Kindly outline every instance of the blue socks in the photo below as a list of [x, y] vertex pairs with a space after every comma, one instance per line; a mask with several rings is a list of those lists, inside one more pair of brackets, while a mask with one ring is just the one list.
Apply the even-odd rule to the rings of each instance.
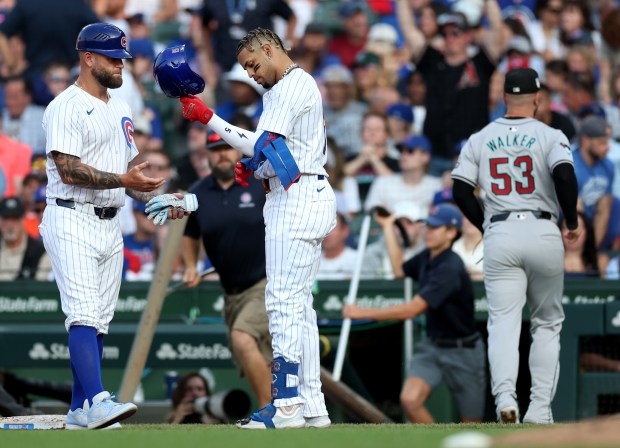
[[101, 360], [103, 349], [103, 335], [97, 335], [97, 331], [94, 327], [82, 326], [72, 326], [69, 330], [69, 344], [70, 358], [73, 377], [73, 384], [71, 410], [83, 407], [84, 400], [88, 398], [90, 404], [92, 404], [92, 398], [96, 395], [104, 390], [102, 385], [101, 374]]

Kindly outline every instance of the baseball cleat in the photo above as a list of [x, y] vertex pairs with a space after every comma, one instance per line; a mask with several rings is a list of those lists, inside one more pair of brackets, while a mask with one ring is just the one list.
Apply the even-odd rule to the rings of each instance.
[[306, 421], [302, 414], [302, 405], [298, 404], [276, 408], [273, 404], [268, 404], [267, 406], [253, 414], [248, 418], [240, 420], [236, 423], [237, 427], [243, 429], [272, 429], [295, 428], [302, 428], [306, 426]]
[[113, 397], [107, 391], [103, 391], [95, 396], [92, 401], [93, 403], [88, 412], [88, 429], [102, 429], [129, 417], [137, 411], [137, 406], [132, 403], [119, 403], [112, 401]]
[[[84, 403], [83, 408], [78, 408], [72, 411], [70, 409], [67, 414], [65, 428], [67, 430], [88, 430], [88, 408], [89, 410], [88, 400], [85, 400]], [[120, 423], [115, 423], [103, 429], [120, 429], [121, 427]]]
[[518, 409], [513, 406], [508, 406], [500, 410], [499, 417], [500, 422], [504, 424], [519, 424], [519, 416]]
[[323, 415], [325, 416], [304, 417], [305, 421], [305, 427], [310, 428], [326, 428], [331, 425], [331, 421], [328, 415]]

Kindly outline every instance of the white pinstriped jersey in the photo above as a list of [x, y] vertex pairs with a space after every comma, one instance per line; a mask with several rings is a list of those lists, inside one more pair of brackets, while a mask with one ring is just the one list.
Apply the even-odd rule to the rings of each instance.
[[105, 172], [123, 174], [127, 172], [127, 165], [138, 153], [133, 137], [133, 124], [130, 107], [121, 99], [111, 96], [106, 104], [75, 85], [72, 85], [51, 102], [46, 109], [43, 120], [43, 127], [46, 133], [47, 174], [48, 182], [46, 194], [48, 203], [53, 203], [56, 198], [71, 200], [80, 203], [89, 203], [102, 207], [123, 207], [125, 199], [125, 188], [98, 190], [63, 184], [53, 160], [49, 155], [53, 150], [78, 157], [83, 163]]
[[[296, 68], [275, 84], [263, 97], [264, 110], [257, 126], [257, 133], [260, 134], [264, 131], [276, 133], [284, 136], [288, 147], [296, 162], [301, 173], [308, 174], [326, 175], [325, 169], [326, 155], [325, 129], [321, 94], [314, 78], [300, 68]], [[272, 172], [273, 168], [269, 167], [268, 171]], [[265, 177], [272, 177], [274, 173]]]
[[500, 118], [489, 124], [479, 132], [471, 136], [463, 148], [452, 174], [452, 178], [462, 180], [474, 186], [479, 185], [485, 192], [485, 217], [506, 211], [536, 210], [549, 211], [557, 219], [559, 208], [557, 202], [552, 174], [553, 169], [560, 163], [573, 163], [572, 155], [568, 140], [562, 132], [532, 118], [512, 119]]

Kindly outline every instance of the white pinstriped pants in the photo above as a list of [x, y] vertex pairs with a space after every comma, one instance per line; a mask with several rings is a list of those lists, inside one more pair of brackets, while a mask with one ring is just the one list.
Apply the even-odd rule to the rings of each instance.
[[83, 211], [58, 206], [49, 203], [44, 212], [43, 220], [39, 227], [45, 248], [51, 257], [54, 276], [60, 292], [62, 309], [66, 316], [65, 325], [67, 332], [72, 325], [81, 325], [95, 327], [98, 334], [107, 334], [115, 309], [121, 284], [123, 260], [123, 244], [118, 215], [112, 219], [101, 219], [92, 212]]
[[264, 215], [266, 230], [266, 261], [267, 283], [265, 299], [274, 354], [274, 358], [282, 356], [287, 362], [299, 363], [299, 397], [273, 400], [276, 407], [302, 403], [304, 417], [327, 415], [323, 393], [321, 392], [319, 338], [316, 313], [313, 308], [312, 288], [318, 270], [321, 250], [321, 244], [326, 235], [336, 226], [336, 207], [335, 196], [327, 180], [318, 180], [316, 176], [304, 175], [286, 191], [275, 179], [271, 179], [271, 192], [267, 194]]

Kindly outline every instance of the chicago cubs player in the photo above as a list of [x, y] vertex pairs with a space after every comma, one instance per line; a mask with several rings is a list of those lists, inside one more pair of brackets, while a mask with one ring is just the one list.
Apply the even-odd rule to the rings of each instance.
[[[110, 24], [96, 23], [84, 27], [79, 34], [76, 43], [80, 61], [80, 74], [76, 82], [50, 103], [45, 112], [42, 125], [46, 133], [47, 175], [46, 207], [40, 229], [45, 247], [51, 257], [54, 275], [60, 291], [62, 309], [66, 316], [73, 384], [71, 408], [67, 415], [67, 429], [93, 429], [118, 426], [117, 422], [132, 415], [138, 408], [132, 403], [116, 403], [102, 385], [100, 363], [103, 351], [103, 340], [112, 319], [120, 288], [123, 259], [123, 246], [117, 210], [124, 205], [124, 193], [144, 203], [156, 195], [152, 192], [164, 183], [163, 178], [148, 178], [141, 171], [149, 164], [145, 163], [129, 168], [128, 164], [138, 153], [133, 140], [133, 125], [130, 108], [124, 101], [109, 95], [108, 89], [118, 88], [122, 83], [123, 59], [132, 58], [126, 49], [126, 38], [121, 30]], [[166, 210], [166, 217], [176, 218], [184, 215], [185, 210]], [[159, 202], [173, 202], [166, 198], [159, 197]], [[174, 198], [182, 202], [182, 195]]]
[[[522, 421], [532, 423], [553, 423], [551, 403], [555, 393], [559, 371], [559, 336], [564, 316], [561, 302], [563, 291], [563, 246], [561, 234], [557, 224], [559, 203], [567, 223], [566, 238], [576, 240], [582, 231], [577, 218], [577, 184], [568, 140], [562, 132], [551, 128], [533, 118], [538, 102], [539, 81], [537, 73], [528, 67], [507, 72], [503, 91], [508, 113], [470, 137], [463, 149], [452, 173], [454, 198], [463, 212], [484, 234], [484, 281], [488, 303], [488, 352], [492, 387], [498, 419], [505, 423], [518, 423], [520, 419], [516, 393], [516, 383], [519, 362], [518, 345], [524, 304], [529, 305], [532, 341], [529, 362], [532, 383], [529, 408]], [[478, 184], [485, 192], [483, 212], [473, 192]]]
[[231, 145], [250, 157], [237, 163], [236, 180], [245, 186], [251, 173], [261, 179], [268, 192], [264, 209], [267, 285], [265, 299], [273, 348], [272, 379], [272, 403], [239, 423], [239, 427], [248, 429], [312, 427], [325, 427], [331, 425], [321, 389], [318, 328], [311, 290], [318, 269], [322, 240], [336, 225], [336, 207], [334, 193], [326, 179], [327, 175], [323, 167], [326, 161], [325, 133], [321, 95], [313, 78], [292, 62], [280, 38], [271, 30], [258, 28], [249, 32], [239, 43], [237, 50], [238, 61], [252, 78], [268, 90], [263, 99], [264, 109], [255, 133], [236, 128], [225, 122], [196, 97], [181, 97], [184, 117], [192, 121], [200, 120], [219, 134]]

